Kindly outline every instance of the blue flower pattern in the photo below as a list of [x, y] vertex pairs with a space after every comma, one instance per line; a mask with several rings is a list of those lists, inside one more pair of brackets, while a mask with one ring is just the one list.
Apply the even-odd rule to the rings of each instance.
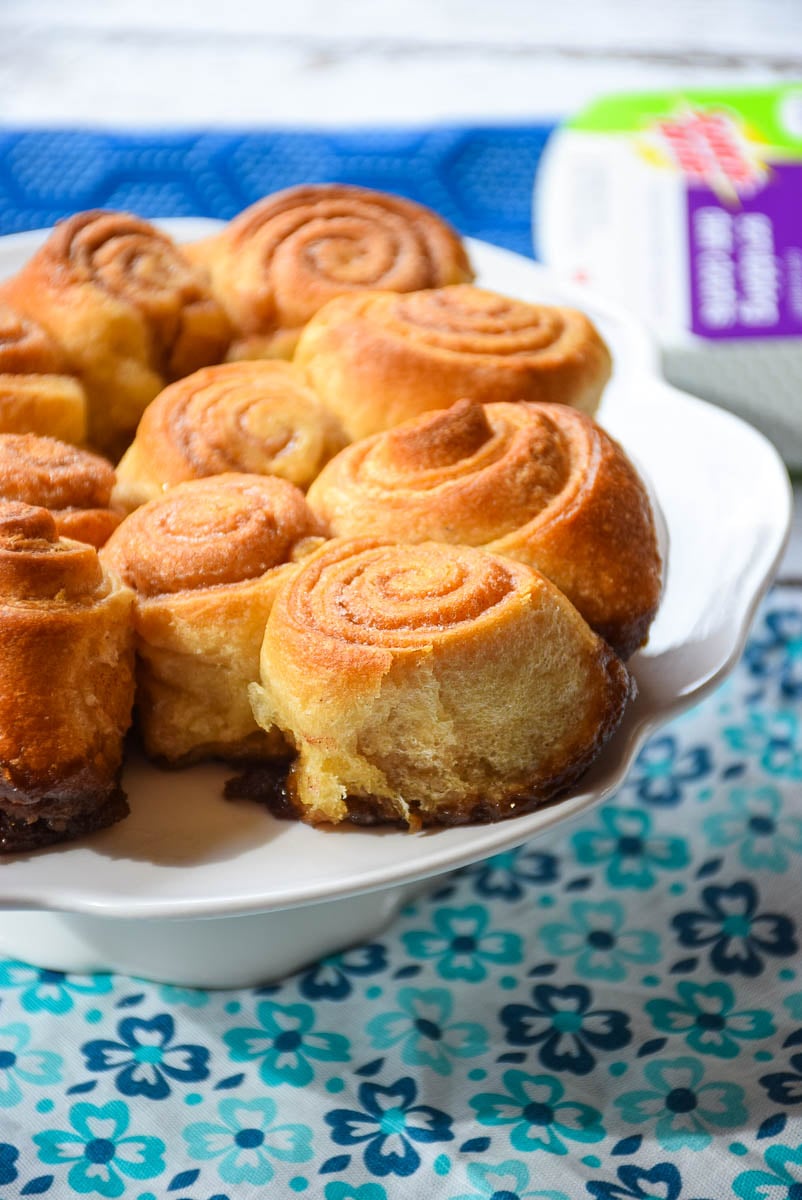
[[545, 1068], [584, 1075], [592, 1071], [597, 1061], [595, 1052], [619, 1050], [631, 1041], [630, 1020], [627, 1014], [621, 1011], [592, 1008], [592, 994], [588, 988], [574, 984], [562, 988], [543, 984], [533, 987], [532, 1004], [509, 1004], [501, 1010], [500, 1016], [509, 1044], [516, 1046], [538, 1046], [538, 1057]]
[[18, 962], [0, 961], [0, 1197], [238, 1200], [247, 1194], [344, 1200], [393, 1200], [430, 1193], [447, 1200], [694, 1200], [799, 1200], [802, 1195], [802, 970], [799, 957], [802, 743], [802, 612], [770, 599], [744, 662], [726, 686], [645, 744], [619, 794], [576, 821], [435, 882], [374, 942], [344, 950], [262, 989], [216, 992], [108, 975], [67, 975]]
[[360, 1110], [337, 1109], [327, 1114], [325, 1119], [331, 1128], [331, 1139], [339, 1146], [362, 1146], [365, 1166], [371, 1174], [378, 1176], [395, 1175], [405, 1177], [415, 1173], [422, 1162], [418, 1147], [453, 1140], [452, 1119], [449, 1115], [427, 1104], [416, 1104], [417, 1085], [412, 1077], [403, 1077], [388, 1087], [364, 1082], [359, 1088]]
[[791, 957], [798, 950], [794, 921], [786, 915], [759, 911], [759, 893], [750, 881], [738, 881], [728, 886], [707, 886], [701, 892], [702, 903], [699, 909], [677, 913], [672, 922], [681, 943], [688, 947], [709, 948], [711, 966], [720, 973], [755, 977], [762, 972], [766, 956]]
[[707, 746], [695, 746], [682, 750], [676, 738], [668, 734], [651, 739], [640, 751], [627, 786], [633, 787], [639, 799], [646, 805], [673, 807], [680, 803], [687, 786], [705, 779], [712, 771], [711, 753]]
[[116, 1041], [101, 1039], [90, 1041], [82, 1047], [88, 1071], [116, 1071], [115, 1083], [118, 1091], [127, 1096], [141, 1095], [154, 1100], [163, 1099], [171, 1093], [171, 1082], [194, 1083], [208, 1079], [209, 1050], [202, 1046], [189, 1044], [174, 1044], [175, 1025], [171, 1014], [160, 1014], [152, 1019], [126, 1018], [119, 1023]]

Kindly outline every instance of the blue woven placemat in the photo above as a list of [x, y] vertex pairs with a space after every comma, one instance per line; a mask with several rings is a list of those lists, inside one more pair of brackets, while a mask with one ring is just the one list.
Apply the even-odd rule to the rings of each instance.
[[297, 183], [334, 180], [400, 193], [437, 210], [465, 235], [483, 239], [528, 255], [532, 255], [532, 191], [537, 165], [553, 126], [552, 125], [333, 132], [300, 131], [175, 133], [171, 134], [9, 130], [0, 132], [0, 234], [42, 227], [76, 211], [97, 207], [126, 209], [147, 217], [202, 216], [227, 219], [267, 193]]

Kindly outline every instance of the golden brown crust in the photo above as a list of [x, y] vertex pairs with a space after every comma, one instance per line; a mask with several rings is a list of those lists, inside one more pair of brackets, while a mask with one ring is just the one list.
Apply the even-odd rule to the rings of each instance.
[[261, 658], [261, 686], [250, 689], [254, 711], [260, 722], [277, 724], [299, 752], [286, 785], [290, 805], [311, 824], [348, 819], [400, 820], [411, 827], [510, 816], [524, 796], [541, 804], [579, 778], [618, 724], [634, 687], [623, 665], [550, 582], [525, 565], [472, 548], [429, 542], [413, 546], [337, 538], [312, 556], [278, 593], [267, 624]]
[[130, 439], [145, 405], [171, 380], [224, 357], [230, 333], [224, 313], [211, 294], [204, 273], [192, 265], [170, 239], [147, 222], [128, 214], [98, 210], [78, 214], [59, 224], [22, 270], [2, 287], [2, 295], [15, 309], [41, 323], [63, 351], [72, 371], [79, 373], [88, 394], [90, 442], [101, 450], [116, 456]]
[[608, 349], [590, 320], [578, 310], [526, 303], [466, 284], [400, 296], [384, 292], [340, 298], [331, 302], [305, 327], [294, 360], [306, 367], [313, 385], [323, 401], [339, 418], [352, 440], [385, 430], [421, 413], [449, 407], [463, 397], [484, 403], [496, 401], [542, 401], [562, 403], [592, 414], [596, 409], [612, 368]]
[[563, 405], [519, 403], [478, 404], [462, 400], [447, 411], [430, 413], [349, 446], [330, 462], [309, 490], [309, 503], [337, 536], [353, 537], [371, 535], [399, 542], [434, 540], [478, 546], [522, 561], [542, 572], [565, 593], [588, 623], [624, 658], [643, 644], [659, 604], [662, 569], [647, 491], [622, 448], [589, 417]]
[[0, 433], [25, 433], [50, 434], [77, 445], [85, 440], [87, 429], [86, 396], [79, 382], [67, 374], [67, 363], [63, 352], [39, 324], [23, 317], [7, 305], [0, 302]]
[[405, 292], [468, 281], [474, 277], [462, 242], [454, 230], [433, 211], [401, 197], [342, 184], [314, 184], [295, 187], [267, 196], [238, 215], [222, 232], [191, 247], [188, 252], [209, 270], [215, 291], [226, 309], [238, 334], [231, 350], [234, 358], [290, 357], [302, 327], [332, 297], [377, 288]]
[[298, 542], [322, 535], [323, 524], [313, 515], [299, 489], [276, 477], [228, 473], [178, 485], [159, 499], [142, 506], [126, 518], [104, 548], [103, 561], [114, 568], [142, 600], [239, 584], [259, 577], [276, 566], [289, 561]]
[[111, 495], [115, 480], [114, 470], [109, 462], [98, 456], [55, 439], [27, 434], [0, 434], [0, 500], [15, 500], [46, 508], [53, 514], [58, 532], [61, 536], [88, 543], [98, 548], [103, 545], [122, 518], [122, 513], [111, 507]]
[[130, 591], [113, 575], [102, 570], [94, 547], [58, 538], [53, 517], [45, 510], [14, 501], [0, 504], [0, 850], [22, 849], [87, 832], [124, 815], [125, 805], [118, 787], [123, 738], [130, 723], [133, 695], [133, 638]]
[[292, 364], [276, 361], [230, 363], [206, 368], [167, 387], [145, 410], [134, 441], [118, 465], [118, 496], [128, 509], [157, 497], [179, 482], [229, 472], [277, 475], [305, 489], [324, 465], [347, 442], [336, 418], [325, 409], [307, 383], [304, 373]]
[[27, 319], [6, 304], [0, 302], [0, 374], [18, 375], [67, 374], [67, 360], [62, 350], [40, 325], [31, 319]]
[[323, 527], [308, 507], [302, 493], [289, 482], [270, 476], [226, 474], [179, 484], [162, 497], [139, 508], [122, 522], [102, 551], [102, 559], [136, 590], [135, 619], [138, 653], [138, 716], [148, 755], [174, 765], [209, 756], [259, 758], [287, 750], [284, 741], [274, 730], [261, 730], [253, 718], [247, 698], [247, 685], [258, 677], [258, 659], [265, 623], [280, 581], [296, 568], [294, 558], [322, 536]]

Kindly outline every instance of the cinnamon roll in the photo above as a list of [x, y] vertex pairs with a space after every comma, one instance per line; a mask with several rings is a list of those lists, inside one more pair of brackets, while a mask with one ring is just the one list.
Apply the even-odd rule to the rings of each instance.
[[63, 349], [72, 370], [80, 375], [89, 398], [89, 443], [113, 457], [118, 457], [132, 437], [144, 407], [170, 381], [224, 357], [231, 333], [224, 313], [212, 295], [204, 272], [191, 264], [169, 238], [144, 220], [128, 214], [100, 210], [80, 213], [59, 224], [22, 270], [3, 285], [2, 294], [17, 310], [39, 321]]
[[137, 717], [148, 754], [169, 764], [180, 764], [211, 756], [230, 758], [267, 758], [286, 749], [277, 732], [258, 728], [250, 709], [246, 687], [259, 676], [259, 653], [265, 625], [278, 585], [297, 568], [294, 560], [315, 545], [323, 531], [298, 488], [279, 478], [231, 473], [183, 483], [126, 517], [100, 554], [134, 590], [138, 661]]
[[624, 666], [555, 587], [527, 565], [473, 548], [428, 542], [413, 546], [337, 538], [312, 556], [278, 593], [267, 623], [261, 654], [261, 683], [250, 688], [254, 712], [263, 728], [280, 727], [298, 751], [287, 782], [287, 799], [299, 817], [309, 822], [400, 822], [410, 827], [493, 820], [525, 812], [554, 798], [578, 779], [618, 724], [634, 687]]
[[466, 284], [400, 296], [384, 292], [342, 297], [330, 302], [304, 329], [294, 360], [306, 368], [319, 397], [339, 418], [351, 440], [385, 430], [425, 411], [446, 408], [465, 396], [480, 402], [523, 400], [557, 402], [594, 414], [611, 371], [609, 351], [590, 319], [575, 309], [525, 303]]
[[466, 253], [457, 233], [433, 211], [409, 200], [389, 194], [341, 184], [314, 184], [290, 188], [266, 197], [239, 214], [222, 232], [188, 248], [188, 253], [209, 270], [215, 292], [223, 304], [236, 331], [231, 358], [290, 357], [301, 329], [320, 307], [335, 296], [377, 288], [405, 292], [463, 282], [474, 278]]
[[122, 519], [122, 512], [111, 506], [111, 496], [116, 474], [110, 463], [99, 456], [54, 439], [27, 434], [0, 434], [0, 500], [13, 500], [46, 508], [53, 514], [58, 535], [101, 547]]
[[133, 661], [132, 594], [113, 572], [103, 568], [93, 547], [58, 537], [53, 517], [46, 510], [16, 502], [0, 502], [0, 852], [20, 851], [79, 836], [117, 821], [129, 811], [119, 781], [124, 735], [130, 723], [134, 689]]
[[305, 489], [328, 460], [347, 442], [335, 417], [324, 408], [306, 382], [303, 371], [288, 362], [235, 362], [209, 367], [169, 386], [145, 410], [134, 441], [118, 465], [118, 496], [128, 509], [158, 496], [178, 482], [231, 471], [277, 475]]
[[23, 317], [7, 305], [0, 302], [0, 433], [23, 433], [48, 434], [74, 444], [84, 443], [87, 431], [87, 403], [84, 391], [78, 380], [68, 374], [67, 363], [63, 353], [40, 325]]
[[620, 445], [586, 415], [560, 404], [498, 403], [483, 405], [464, 400], [444, 412], [429, 413], [347, 447], [329, 463], [309, 490], [309, 502], [335, 536], [374, 536], [403, 543], [433, 540], [479, 546], [526, 563], [543, 573], [565, 593], [588, 623], [624, 658], [644, 643], [661, 595], [661, 566], [652, 511], [644, 485]]

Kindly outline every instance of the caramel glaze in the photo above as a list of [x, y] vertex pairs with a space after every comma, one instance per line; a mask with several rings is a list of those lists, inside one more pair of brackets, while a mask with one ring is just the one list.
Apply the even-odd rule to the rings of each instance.
[[100, 782], [92, 769], [79, 767], [66, 785], [49, 787], [39, 799], [31, 788], [17, 788], [0, 778], [0, 853], [18, 853], [77, 838], [107, 827], [126, 817], [130, 810], [123, 790], [117, 784], [110, 790], [105, 782]]

